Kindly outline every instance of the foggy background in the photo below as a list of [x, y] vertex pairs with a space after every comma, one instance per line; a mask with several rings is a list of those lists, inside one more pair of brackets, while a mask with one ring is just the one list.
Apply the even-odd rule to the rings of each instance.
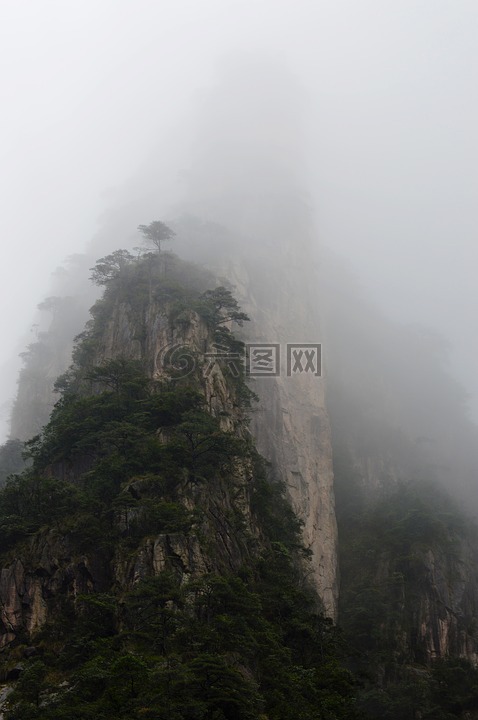
[[[207, 136], [197, 126], [214, 84], [227, 65], [259, 56], [278, 66], [301, 87], [290, 95], [291, 106], [298, 105], [303, 148], [284, 147], [285, 156], [301, 155], [296, 164], [302, 174], [297, 180], [310, 195], [320, 242], [347, 257], [355, 275], [384, 313], [402, 322], [430, 325], [451, 342], [453, 369], [470, 394], [473, 417], [478, 418], [478, 382], [475, 371], [478, 338], [476, 319], [478, 292], [476, 280], [478, 211], [478, 4], [473, 0], [430, 0], [228, 1], [103, 0], [78, 3], [67, 0], [4, 0], [0, 3], [1, 153], [1, 190], [0, 235], [2, 239], [0, 334], [0, 404], [3, 436], [19, 365], [17, 355], [31, 340], [36, 305], [50, 292], [51, 272], [71, 254], [83, 252], [110, 215], [118, 216], [118, 248], [127, 244], [121, 228], [121, 212], [127, 213], [127, 189], [133, 177], [137, 193], [144, 173], [146, 195], [154, 161], [156, 187], [163, 186], [156, 217], [137, 217], [132, 226], [154, 220], [188, 190], [192, 155], [199, 152], [196, 141]], [[230, 99], [253, 127], [255, 106], [246, 107], [232, 90]], [[222, 123], [218, 115], [210, 136], [213, 144]]]

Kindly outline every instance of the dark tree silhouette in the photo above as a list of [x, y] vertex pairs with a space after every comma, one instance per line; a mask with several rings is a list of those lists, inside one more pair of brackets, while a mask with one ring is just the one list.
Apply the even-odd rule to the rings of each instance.
[[149, 247], [154, 246], [160, 254], [162, 245], [163, 242], [172, 240], [175, 236], [175, 232], [164, 223], [160, 221], [154, 221], [147, 225], [139, 225], [138, 230], [143, 234], [143, 243]]
[[118, 277], [124, 268], [134, 260], [133, 256], [127, 250], [121, 249], [98, 260], [94, 268], [90, 268], [92, 271], [90, 278], [96, 285], [106, 285], [112, 280]]
[[201, 295], [202, 299], [212, 308], [212, 319], [215, 325], [222, 325], [232, 320], [242, 327], [244, 321], [250, 320], [246, 313], [240, 311], [240, 307], [230, 291], [223, 286], [220, 286], [212, 290], [208, 290]]

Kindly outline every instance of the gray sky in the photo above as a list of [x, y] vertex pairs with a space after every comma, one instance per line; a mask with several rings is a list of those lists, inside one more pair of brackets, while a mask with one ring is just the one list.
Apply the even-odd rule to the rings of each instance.
[[[264, 52], [291, 69], [308, 94], [306, 129], [310, 188], [317, 212], [318, 234], [322, 241], [348, 256], [359, 278], [389, 314], [403, 321], [425, 323], [439, 329], [454, 344], [453, 364], [470, 393], [478, 395], [475, 362], [478, 352], [476, 267], [478, 258], [478, 2], [472, 0], [129, 0], [0, 0], [0, 180], [1, 186], [0, 235], [2, 240], [0, 334], [0, 367], [5, 367], [0, 382], [0, 409], [10, 400], [16, 368], [11, 362], [28, 336], [36, 305], [48, 291], [50, 273], [69, 254], [82, 251], [97, 229], [98, 216], [109, 204], [110, 193], [140, 171], [152, 148], [164, 143], [172, 185], [181, 179], [196, 108], [212, 85], [225, 57], [234, 52]], [[177, 146], [165, 142], [174, 136]]]

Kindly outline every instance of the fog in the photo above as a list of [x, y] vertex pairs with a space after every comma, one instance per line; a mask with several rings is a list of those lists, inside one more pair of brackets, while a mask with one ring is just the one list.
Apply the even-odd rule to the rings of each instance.
[[475, 371], [478, 337], [475, 329], [478, 189], [478, 6], [473, 0], [327, 1], [136, 1], [5, 1], [0, 10], [2, 112], [0, 116], [2, 208], [0, 214], [2, 244], [1, 295], [0, 405], [3, 409], [3, 436], [20, 363], [17, 356], [35, 333], [35, 306], [52, 293], [51, 273], [72, 254], [97, 249], [97, 253], [133, 244], [136, 225], [174, 216], [180, 207], [207, 218], [215, 213], [243, 232], [248, 227], [239, 209], [245, 196], [261, 205], [267, 196], [259, 190], [267, 184], [271, 213], [291, 189], [314, 217], [316, 246], [344, 257], [356, 281], [383, 315], [404, 324], [429, 325], [451, 344], [450, 369], [469, 393], [471, 414], [478, 419], [478, 384]]

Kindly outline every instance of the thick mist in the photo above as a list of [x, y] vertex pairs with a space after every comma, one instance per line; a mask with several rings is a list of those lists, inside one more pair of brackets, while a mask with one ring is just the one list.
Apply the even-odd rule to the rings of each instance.
[[[425, 392], [427, 354], [432, 343], [435, 363], [466, 388], [473, 417], [478, 415], [474, 359], [478, 347], [474, 323], [478, 292], [475, 282], [478, 100], [476, 91], [478, 8], [474, 2], [377, 2], [210, 2], [81, 4], [19, 2], [2, 8], [1, 43], [5, 111], [2, 115], [2, 210], [0, 224], [3, 239], [0, 400], [6, 420], [20, 363], [14, 359], [40, 330], [34, 308], [48, 295], [82, 295], [81, 313], [91, 299], [87, 291], [50, 279], [50, 273], [70, 255], [87, 253], [79, 263], [85, 276], [93, 259], [117, 248], [137, 245], [136, 225], [160, 218], [178, 225], [177, 251], [205, 260], [207, 243], [221, 247], [221, 234], [188, 232], [185, 214], [223, 227], [236, 238], [252, 264], [271, 268], [280, 263], [284, 245], [320, 268], [329, 283], [327, 298], [319, 300], [330, 307], [327, 324], [330, 341], [343, 359], [345, 378], [357, 387], [357, 406], [384, 386], [391, 406], [383, 409], [391, 423], [423, 448], [441, 442], [446, 434], [461, 436], [447, 462], [459, 458], [465, 437], [474, 442], [460, 390], [444, 405], [433, 406], [444, 385], [438, 369]], [[347, 260], [353, 280], [339, 269], [328, 253]], [[460, 477], [471, 487], [475, 464], [472, 457]], [[420, 353], [419, 333], [404, 328], [419, 324], [428, 351]], [[364, 300], [363, 314], [349, 283]], [[360, 352], [360, 363], [350, 362], [354, 352]], [[333, 327], [340, 322], [343, 329], [339, 338]]]

